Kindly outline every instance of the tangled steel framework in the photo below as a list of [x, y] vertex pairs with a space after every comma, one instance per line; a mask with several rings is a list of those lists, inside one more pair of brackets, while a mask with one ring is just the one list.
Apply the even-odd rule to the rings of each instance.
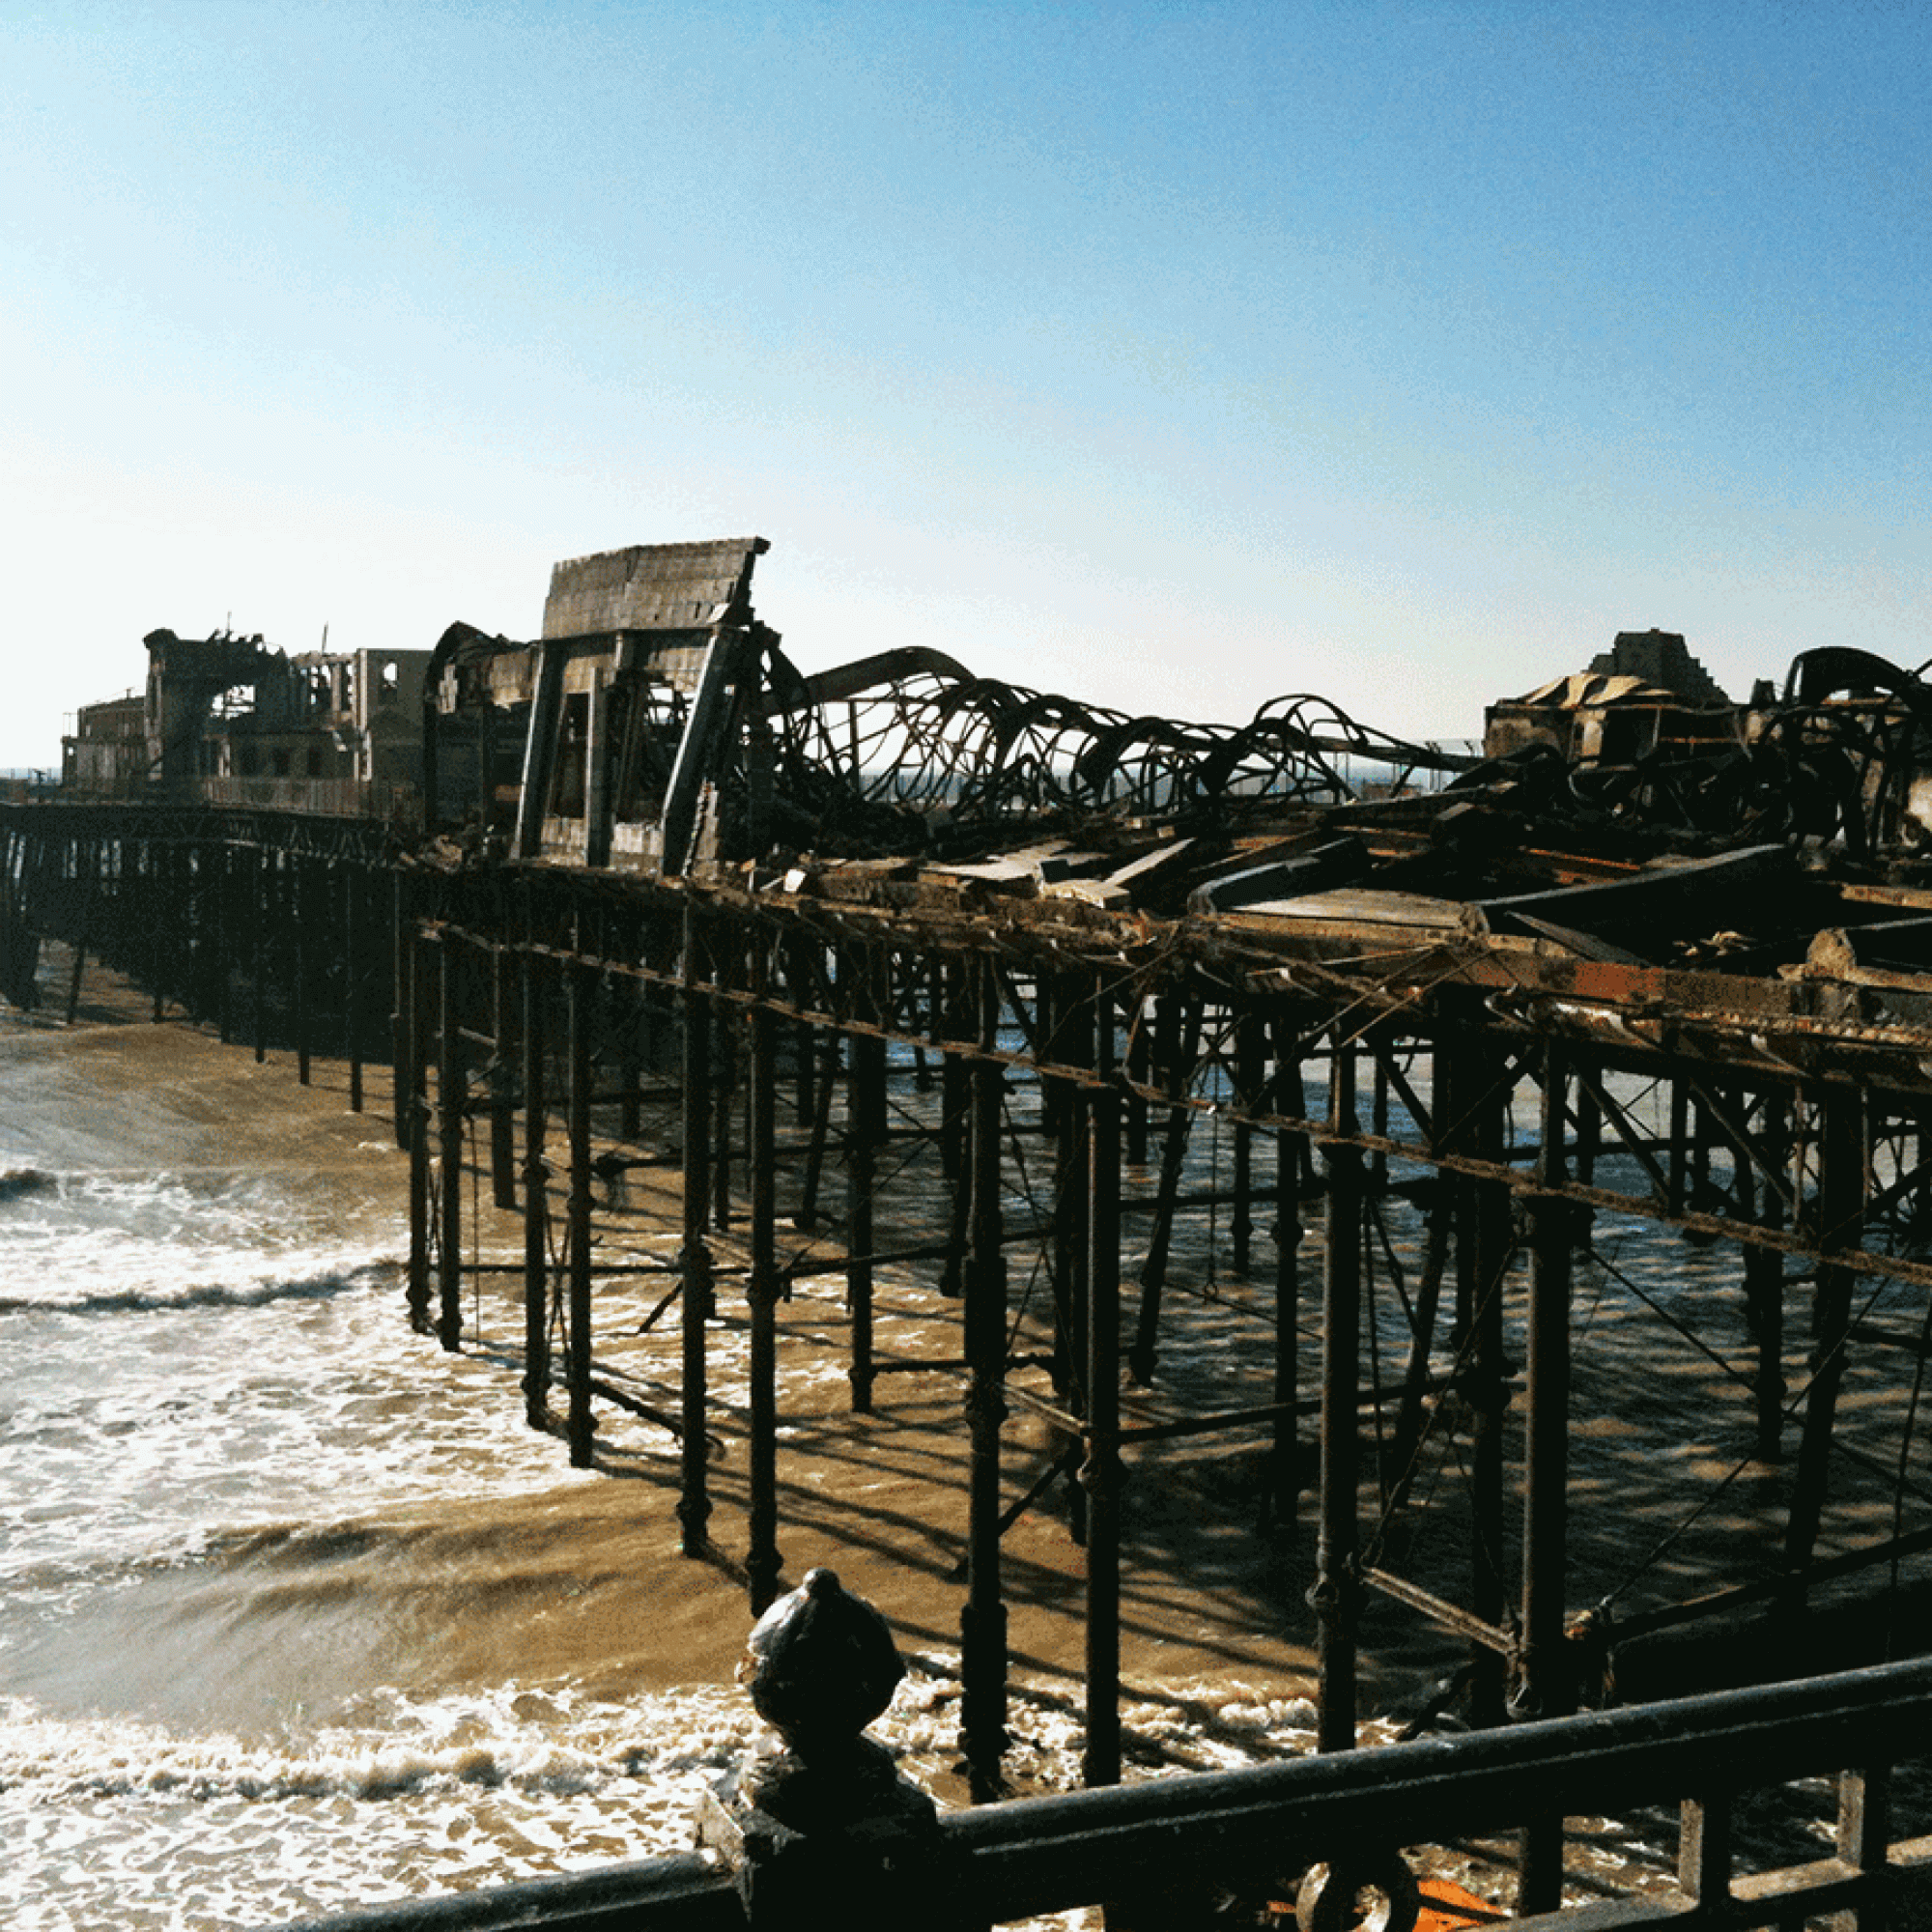
[[1316, 805], [1345, 802], [1357, 796], [1356, 765], [1371, 766], [1378, 781], [1400, 789], [1416, 774], [1464, 770], [1476, 760], [1436, 747], [1414, 744], [1360, 724], [1327, 698], [1312, 695], [1282, 696], [1263, 705], [1245, 726], [1193, 724], [1149, 714], [1134, 715], [978, 675], [936, 651], [904, 647], [796, 683], [776, 674], [771, 704], [783, 772], [821, 793], [828, 778], [861, 806], [892, 805], [975, 823], [1096, 812], [1152, 818], [1177, 818], [1251, 802]]

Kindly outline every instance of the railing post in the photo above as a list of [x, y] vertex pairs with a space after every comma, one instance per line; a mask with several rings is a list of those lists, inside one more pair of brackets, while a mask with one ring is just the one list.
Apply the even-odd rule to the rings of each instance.
[[940, 1867], [946, 1853], [935, 1804], [896, 1773], [891, 1754], [862, 1732], [884, 1710], [905, 1671], [889, 1628], [872, 1605], [843, 1590], [832, 1571], [815, 1567], [800, 1588], [775, 1603], [752, 1632], [745, 1677], [757, 1712], [781, 1736], [782, 1748], [766, 1740], [698, 1803], [697, 1838], [730, 1866], [752, 1932], [786, 1932], [803, 1925], [836, 1925], [843, 1932], [897, 1932], [914, 1925], [939, 1932], [965, 1932], [969, 1923]]

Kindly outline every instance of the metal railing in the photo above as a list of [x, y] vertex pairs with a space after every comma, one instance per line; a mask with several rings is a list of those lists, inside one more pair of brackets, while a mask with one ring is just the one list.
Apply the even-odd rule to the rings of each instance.
[[[1303, 1895], [1303, 1926], [1345, 1925], [1358, 1886], [1385, 1895], [1389, 1932], [1413, 1922], [1414, 1889], [1402, 1852], [1516, 1827], [1543, 1832], [1559, 1854], [1562, 1820], [1682, 1804], [1677, 1878], [1637, 1895], [1549, 1908], [1505, 1921], [1548, 1932], [1675, 1927], [1798, 1927], [1822, 1920], [1861, 1932], [1932, 1925], [1932, 1837], [1892, 1838], [1892, 1768], [1932, 1757], [1932, 1662], [1916, 1662], [1764, 1688], [1307, 1758], [1253, 1770], [1199, 1775], [981, 1806], [925, 1822], [864, 1821], [818, 1841], [809, 1868], [819, 1890], [759, 1883], [755, 1856], [733, 1871], [693, 1854], [305, 1922], [298, 1932], [490, 1932], [535, 1926], [573, 1932], [696, 1932], [805, 1922], [903, 1932], [980, 1926], [1075, 1906], [1133, 1901], [1121, 1917], [1135, 1928], [1192, 1922], [1182, 1901], [1222, 1892], [1280, 1898], [1321, 1861], [1330, 1877]], [[1731, 1824], [1744, 1796], [1822, 1774], [1837, 1778], [1837, 1813], [1832, 1848], [1797, 1844], [1788, 1860], [1740, 1854]]]

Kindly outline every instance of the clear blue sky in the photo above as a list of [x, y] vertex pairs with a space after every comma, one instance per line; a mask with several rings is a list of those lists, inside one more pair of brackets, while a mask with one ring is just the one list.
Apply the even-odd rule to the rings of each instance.
[[4, 353], [6, 678], [0, 765], [52, 760], [64, 712], [141, 680], [144, 631], [233, 625], [283, 646], [429, 646], [451, 618], [534, 636], [553, 559], [638, 542], [762, 533], [757, 606], [808, 669], [895, 642], [929, 642], [987, 673], [1132, 710], [1238, 721], [1274, 694], [1321, 690], [1365, 720], [1417, 735], [1473, 734], [1484, 702], [1580, 666], [1621, 627], [1673, 628], [1736, 691], [1818, 641], [1847, 640], [1914, 664], [1932, 654], [1927, 532], [1932, 8], [1863, 4], [972, 5], [211, 4], [0, 0], [0, 353]]

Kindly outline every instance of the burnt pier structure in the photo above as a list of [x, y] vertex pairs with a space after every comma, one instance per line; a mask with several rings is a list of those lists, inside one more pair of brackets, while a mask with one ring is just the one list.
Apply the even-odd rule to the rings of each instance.
[[[1667, 1682], [1675, 1639], [1707, 1625], [1797, 1669], [1854, 1600], [1869, 1655], [1911, 1645], [1903, 1605], [1932, 1546], [1918, 1406], [1932, 1321], [1932, 872], [1917, 816], [1932, 703], [1918, 679], [1856, 652], [1816, 651], [1747, 704], [1652, 683], [1679, 655], [1633, 633], [1645, 675], [1597, 669], [1497, 710], [1489, 755], [1394, 741], [1314, 698], [1278, 699], [1235, 728], [1123, 716], [986, 679], [915, 647], [806, 677], [750, 604], [759, 540], [644, 548], [559, 564], [539, 640], [452, 626], [422, 669], [419, 814], [300, 811], [190, 792], [0, 807], [0, 992], [24, 1005], [43, 938], [99, 957], [232, 1037], [353, 1057], [388, 1045], [397, 1138], [411, 1152], [410, 1319], [457, 1349], [480, 1276], [522, 1287], [524, 1408], [586, 1465], [625, 1432], [676, 1442], [682, 1548], [740, 1565], [753, 1610], [781, 1589], [786, 1303], [803, 1281], [842, 1283], [842, 1368], [856, 1411], [932, 1378], [956, 1391], [971, 1460], [959, 1567], [964, 1749], [981, 1795], [1000, 1789], [1010, 1631], [1002, 1545], [1022, 1509], [1056, 1509], [1085, 1551], [1087, 1779], [1121, 1776], [1120, 1609], [1138, 1493], [1186, 1457], [1221, 1462], [1235, 1531], [1305, 1545], [1306, 1602], [1286, 1605], [1319, 1652], [1322, 1747], [1355, 1742], [1365, 1616], [1402, 1611], [1459, 1660], [1444, 1690], [1477, 1725], [1553, 1716]], [[651, 1284], [649, 1323], [679, 1338], [670, 1401], [611, 1372], [599, 1307]], [[744, 1517], [715, 1495], [715, 1368], [726, 1315], [743, 1341]], [[672, 1176], [679, 1224], [647, 1242], [614, 1233], [627, 1176]], [[1682, 1463], [1667, 1517], [1622, 1510], [1618, 1456]], [[885, 1281], [957, 1341], [936, 1355], [880, 1342]], [[1553, 1898], [1557, 1820], [1525, 1837], [1524, 1901]], [[1020, 1409], [1056, 1447], [1019, 1469], [1008, 1447]], [[484, 1250], [484, 1213], [523, 1218], [521, 1258]]]

